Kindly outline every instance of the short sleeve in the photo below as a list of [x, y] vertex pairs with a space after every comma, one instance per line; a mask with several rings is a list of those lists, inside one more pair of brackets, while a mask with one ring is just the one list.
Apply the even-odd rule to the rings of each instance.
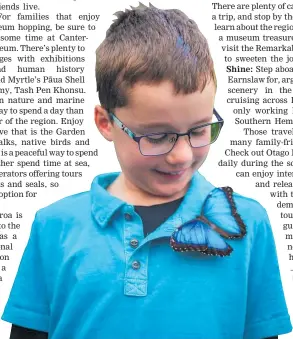
[[41, 331], [48, 332], [49, 316], [49, 309], [47, 297], [47, 292], [45, 278], [45, 270], [42, 263], [41, 254], [41, 247], [39, 234], [41, 224], [38, 219], [38, 215], [37, 213], [31, 229], [30, 237], [21, 260], [21, 261], [10, 295], [2, 316], [2, 320], [24, 327]]
[[270, 223], [266, 212], [263, 208], [261, 215], [263, 215], [262, 221], [256, 225], [255, 236], [253, 241], [252, 250], [249, 268], [247, 304], [246, 322], [244, 339], [259, 339], [287, 333], [291, 332], [292, 328], [287, 308], [282, 285], [279, 268], [275, 243]]

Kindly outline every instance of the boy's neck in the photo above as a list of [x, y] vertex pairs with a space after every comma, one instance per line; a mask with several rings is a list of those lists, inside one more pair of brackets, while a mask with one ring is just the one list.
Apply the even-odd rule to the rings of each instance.
[[123, 173], [121, 173], [112, 184], [107, 187], [107, 192], [123, 201], [127, 202], [129, 204], [136, 206], [148, 206], [166, 203], [180, 198], [185, 195], [185, 191], [180, 194], [169, 197], [163, 196], [158, 196], [152, 195], [147, 192], [145, 192], [134, 186], [130, 183], [128, 181], [125, 177]]

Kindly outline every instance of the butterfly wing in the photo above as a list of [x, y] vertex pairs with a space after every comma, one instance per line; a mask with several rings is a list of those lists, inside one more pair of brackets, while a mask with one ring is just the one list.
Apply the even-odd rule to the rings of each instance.
[[170, 242], [171, 247], [176, 251], [197, 251], [209, 255], [228, 256], [233, 250], [220, 235], [216, 232], [206, 223], [198, 219], [194, 219], [182, 225], [174, 232], [171, 237]]
[[246, 231], [246, 227], [243, 221], [237, 211], [236, 204], [233, 196], [233, 192], [232, 188], [228, 187], [224, 187], [220, 188], [217, 188], [212, 191], [206, 200], [203, 209], [202, 213], [205, 217], [210, 222], [210, 226], [223, 237], [232, 239], [241, 238], [245, 237]]

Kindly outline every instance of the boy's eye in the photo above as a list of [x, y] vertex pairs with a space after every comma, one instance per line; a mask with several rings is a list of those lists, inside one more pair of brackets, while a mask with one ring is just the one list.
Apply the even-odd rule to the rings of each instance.
[[191, 130], [191, 132], [190, 132], [192, 136], [200, 136], [206, 133], [207, 129], [208, 128], [204, 127], [202, 128]]
[[157, 135], [153, 135], [147, 136], [145, 137], [146, 141], [148, 141], [150, 143], [156, 144], [164, 142], [168, 140], [168, 134], [159, 134]]

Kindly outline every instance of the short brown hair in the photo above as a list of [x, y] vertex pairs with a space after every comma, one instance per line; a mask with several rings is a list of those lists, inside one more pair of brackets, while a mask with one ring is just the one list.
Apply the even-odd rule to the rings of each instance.
[[192, 93], [198, 90], [203, 90], [207, 83], [212, 79], [216, 86], [216, 79], [214, 68], [207, 41], [198, 28], [197, 24], [186, 16], [183, 12], [177, 9], [162, 10], [152, 6], [148, 7], [140, 3], [139, 7], [115, 13], [117, 18], [107, 31], [105, 39], [96, 50], [96, 80], [100, 103], [108, 111], [117, 107], [123, 107], [127, 105], [127, 94], [134, 84], [139, 82], [148, 84], [157, 83], [168, 80], [174, 84], [175, 93]]

